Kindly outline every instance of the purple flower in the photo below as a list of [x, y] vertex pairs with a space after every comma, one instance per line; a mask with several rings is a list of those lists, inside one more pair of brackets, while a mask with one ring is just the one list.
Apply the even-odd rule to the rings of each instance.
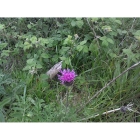
[[70, 71], [69, 69], [63, 69], [65, 70], [61, 70], [60, 73], [59, 75], [58, 73], [58, 78], [61, 82], [63, 84], [67, 86], [68, 86], [72, 85], [75, 78], [77, 76], [74, 70]]

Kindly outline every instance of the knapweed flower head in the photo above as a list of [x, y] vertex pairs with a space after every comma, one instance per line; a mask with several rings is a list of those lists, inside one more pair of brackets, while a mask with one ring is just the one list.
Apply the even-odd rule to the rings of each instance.
[[58, 73], [58, 78], [61, 82], [63, 84], [67, 86], [71, 86], [73, 83], [76, 76], [77, 76], [74, 70], [70, 71], [70, 69], [63, 69], [65, 70], [60, 70], [59, 75]]

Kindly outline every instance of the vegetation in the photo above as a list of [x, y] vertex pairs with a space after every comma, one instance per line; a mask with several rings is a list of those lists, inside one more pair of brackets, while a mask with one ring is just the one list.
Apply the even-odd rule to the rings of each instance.
[[[0, 21], [0, 100], [0, 121], [3, 122], [132, 122], [140, 120], [139, 114], [140, 84], [140, 68], [138, 65], [135, 67], [130, 69], [129, 68], [140, 61], [140, 18], [1, 18]], [[46, 73], [52, 66], [62, 60], [62, 68], [67, 69], [74, 70], [77, 75], [72, 86], [68, 87], [64, 86], [59, 80], [50, 80], [49, 76]], [[130, 103], [133, 103], [132, 111], [120, 111], [120, 110], [108, 113], [104, 113], [104, 112], [125, 106]], [[128, 68], [129, 70], [124, 73], [118, 78], [111, 82], [111, 84], [107, 85], [111, 80], [119, 75]], [[104, 86], [105, 88], [101, 90]]]

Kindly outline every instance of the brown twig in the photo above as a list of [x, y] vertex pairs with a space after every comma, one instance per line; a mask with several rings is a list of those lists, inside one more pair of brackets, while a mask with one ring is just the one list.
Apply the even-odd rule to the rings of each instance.
[[83, 121], [91, 119], [101, 115], [106, 115], [110, 113], [115, 113], [113, 112], [120, 111], [124, 112], [128, 111], [140, 114], [140, 112], [136, 110], [133, 110], [132, 108], [133, 104], [130, 102], [128, 105], [120, 107], [120, 108], [115, 109], [104, 112], [101, 114], [97, 114], [81, 119], [77, 121]]
[[117, 79], [127, 72], [128, 71], [132, 69], [140, 64], [140, 60], [139, 62], [133, 65], [124, 71], [119, 75], [113, 79], [103, 87], [103, 88], [96, 92], [96, 94], [87, 101], [81, 108], [76, 111], [77, 112], [79, 112], [87, 105], [98, 95], [106, 88], [114, 82], [117, 80], [115, 79]]

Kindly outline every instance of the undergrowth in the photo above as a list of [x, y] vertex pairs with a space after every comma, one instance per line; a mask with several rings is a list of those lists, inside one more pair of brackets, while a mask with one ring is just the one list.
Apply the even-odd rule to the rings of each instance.
[[[140, 29], [139, 31], [140, 22], [140, 18], [0, 18], [0, 65], [1, 69], [0, 74], [0, 121], [3, 122], [139, 122], [140, 116], [139, 118], [140, 87], [139, 89], [140, 81], [140, 70], [139, 66], [129, 70], [117, 79], [110, 85], [106, 87], [103, 91], [94, 98], [87, 104], [90, 99], [109, 82], [130, 67], [140, 61]], [[50, 80], [46, 72], [55, 64], [60, 61], [63, 61], [62, 66], [64, 68], [74, 69], [78, 75], [75, 79], [74, 83], [70, 88], [68, 99], [69, 100], [67, 109], [66, 110], [67, 96], [66, 97], [67, 88], [57, 80]], [[123, 112], [119, 110], [103, 115], [104, 112], [125, 106], [131, 102], [135, 105], [131, 108], [135, 111], [129, 111]]]

